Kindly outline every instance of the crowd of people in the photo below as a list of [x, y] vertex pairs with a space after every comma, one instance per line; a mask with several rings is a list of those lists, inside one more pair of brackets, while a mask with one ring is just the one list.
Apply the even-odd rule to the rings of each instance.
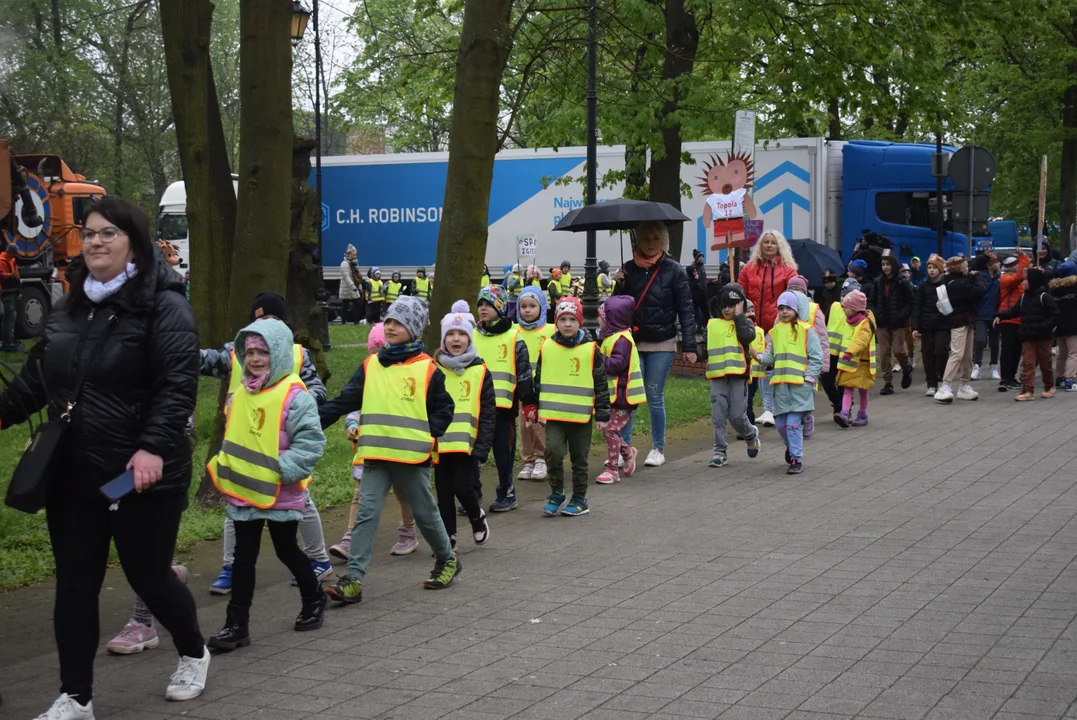
[[[829, 271], [812, 296], [781, 233], [765, 231], [737, 278], [704, 295], [705, 315], [699, 309], [699, 272], [672, 259], [665, 224], [644, 222], [634, 231], [633, 258], [615, 270], [603, 265], [598, 336], [585, 331], [582, 304], [572, 292], [571, 266], [566, 262], [544, 283], [541, 274], [512, 268], [500, 286], [485, 278], [473, 305], [462, 299], [441, 319], [438, 348], [425, 348], [430, 281], [421, 274], [406, 293], [397, 276], [382, 286], [365, 359], [338, 395], [330, 399], [306, 351], [293, 341], [282, 296], [268, 291], [253, 298], [249, 323], [222, 349], [199, 349], [194, 318], [178, 276], [163, 262], [150, 240], [148, 219], [133, 204], [108, 196], [89, 208], [81, 234], [85, 261], [71, 270], [71, 287], [15, 382], [0, 393], [0, 426], [19, 424], [42, 407], [71, 421], [61, 448], [63, 470], [50, 487], [45, 511], [57, 566], [56, 635], [60, 658], [61, 696], [38, 720], [92, 720], [93, 664], [99, 636], [98, 599], [112, 539], [137, 600], [131, 620], [105, 647], [113, 654], [132, 654], [158, 646], [157, 621], [170, 632], [179, 658], [165, 695], [174, 701], [192, 700], [204, 691], [213, 650], [226, 652], [249, 646], [256, 563], [264, 528], [300, 595], [295, 631], [321, 629], [329, 602], [360, 603], [383, 505], [392, 490], [402, 517], [392, 554], [414, 554], [420, 534], [433, 552], [434, 566], [422, 584], [429, 591], [450, 587], [461, 571], [458, 518], [465, 518], [476, 546], [490, 541], [492, 514], [517, 510], [517, 481], [545, 482], [550, 488], [541, 515], [574, 518], [592, 511], [591, 484], [611, 485], [638, 472], [632, 429], [636, 407], [648, 404], [651, 446], [642, 465], [656, 468], [666, 463], [664, 393], [678, 347], [687, 363], [696, 363], [697, 329], [704, 338], [701, 358], [710, 387], [714, 469], [730, 465], [729, 425], [752, 460], [760, 456], [762, 427], [776, 427], [788, 475], [805, 472], [805, 441], [814, 435], [817, 387], [824, 392], [840, 428], [868, 426], [871, 390], [881, 381], [880, 396], [911, 388], [915, 341], [919, 339], [928, 392], [936, 401], [974, 400], [984, 351], [990, 348], [988, 371], [1003, 392], [1017, 388], [1016, 373], [1022, 371], [1019, 400], [1032, 400], [1035, 366], [1041, 370], [1046, 398], [1059, 386], [1077, 390], [1077, 264], [1066, 261], [1046, 273], [1020, 253], [1002, 263], [992, 255], [928, 259], [923, 279], [884, 252], [875, 271], [863, 256], [851, 260], [845, 279]], [[184, 567], [171, 564], [192, 473], [189, 433], [200, 374], [227, 381], [225, 442], [207, 470], [226, 501], [224, 565], [209, 592], [229, 596], [221, 628], [207, 639], [202, 635]], [[354, 450], [351, 475], [357, 483], [344, 536], [327, 550], [321, 518], [308, 489], [326, 445], [326, 431], [340, 420]], [[110, 502], [97, 489], [130, 469], [134, 492]], [[494, 496], [486, 505], [480, 467], [492, 456], [496, 477]], [[604, 467], [591, 468], [588, 459], [595, 431], [606, 444]], [[346, 562], [338, 575], [330, 556]]]

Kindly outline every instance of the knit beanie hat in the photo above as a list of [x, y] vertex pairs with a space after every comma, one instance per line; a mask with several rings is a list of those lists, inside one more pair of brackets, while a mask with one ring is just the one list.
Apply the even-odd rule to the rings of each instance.
[[410, 296], [401, 296], [389, 306], [385, 320], [393, 319], [400, 323], [407, 329], [412, 341], [420, 340], [423, 332], [429, 321], [429, 313], [426, 303], [418, 298]]
[[958, 274], [966, 274], [968, 271], [968, 263], [966, 259], [960, 256], [955, 256], [950, 258], [946, 262], [946, 271]]
[[1029, 290], [1031, 291], [1039, 289], [1046, 285], [1046, 275], [1042, 269], [1035, 267], [1031, 267], [1026, 270], [1025, 277], [1028, 283]]
[[506, 301], [506, 290], [500, 286], [494, 285], [488, 285], [480, 290], [477, 299], [479, 303], [484, 301], [490, 304], [500, 316], [504, 317], [504, 312]]
[[286, 320], [286, 308], [284, 298], [279, 294], [275, 292], [263, 292], [256, 296], [251, 306], [250, 313], [250, 319], [252, 322], [263, 318], [267, 316], [272, 316], [284, 321]]
[[868, 268], [867, 262], [861, 259], [857, 259], [850, 262], [848, 266], [849, 274], [852, 275], [859, 276], [863, 274]]
[[749, 299], [745, 299], [745, 313], [754, 312], [755, 306], [753, 302]]
[[1077, 263], [1067, 260], [1059, 265], [1058, 267], [1056, 276], [1061, 279], [1077, 275]]
[[[928, 259], [927, 263], [928, 267], [934, 267], [941, 273], [945, 272], [946, 268], [946, 264], [942, 258], [936, 255], [934, 255]], [[1016, 264], [1016, 258], [1015, 261]]]
[[808, 279], [801, 275], [797, 275], [787, 281], [787, 289], [794, 290], [794, 289], [799, 290], [804, 294], [808, 294]]
[[1005, 259], [1002, 263], [1005, 270], [1015, 270], [1019, 264], [1018, 259], [1016, 255], [1011, 255]]
[[867, 306], [867, 299], [863, 292], [856, 290], [845, 296], [841, 301], [842, 308], [853, 313], [862, 312], [866, 310]]
[[381, 321], [372, 327], [368, 337], [367, 347], [368, 353], [375, 353], [386, 344], [384, 332], [384, 324]]
[[798, 311], [799, 304], [796, 295], [788, 290], [780, 294], [777, 304], [779, 308], [783, 306], [788, 307], [796, 311]]
[[583, 310], [582, 305], [579, 299], [575, 297], [568, 297], [560, 300], [556, 306], [555, 315], [555, 322], [563, 315], [567, 314], [572, 315], [576, 318], [581, 325], [583, 324]]
[[843, 298], [852, 292], [861, 290], [861, 285], [855, 278], [849, 277], [844, 282], [841, 291], [841, 297]]
[[444, 316], [441, 321], [441, 347], [445, 347], [445, 339], [448, 332], [454, 330], [463, 332], [467, 335], [470, 346], [473, 335], [473, 330], [476, 324], [475, 320], [466, 301], [458, 300], [452, 305], [450, 313]]

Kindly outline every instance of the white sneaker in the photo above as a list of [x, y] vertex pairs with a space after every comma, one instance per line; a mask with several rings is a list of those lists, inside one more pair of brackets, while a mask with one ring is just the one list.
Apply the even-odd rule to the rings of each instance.
[[909, 359], [910, 363], [912, 369], [915, 369], [917, 367], [917, 363], [916, 358], [910, 351]]
[[926, 397], [932, 397], [937, 393], [938, 388], [933, 386], [928, 386], [926, 392]]
[[999, 368], [998, 364], [990, 366], [990, 376], [992, 380], [997, 380], [1001, 379]]
[[532, 480], [537, 481], [545, 480], [547, 477], [547, 467], [544, 459], [540, 458], [535, 461], [533, 471], [531, 477]]
[[979, 364], [974, 364], [971, 373], [971, 380], [980, 380], [981, 368]]
[[533, 474], [535, 463], [527, 462], [522, 468], [518, 475], [518, 479], [525, 480], [532, 480]]
[[198, 697], [204, 692], [210, 660], [210, 653], [208, 648], [204, 648], [203, 658], [180, 657], [176, 671], [172, 675], [166, 691], [166, 699], [172, 701], [187, 701]]
[[978, 400], [978, 393], [968, 384], [965, 385], [961, 386], [956, 394], [957, 399], [972, 401]]
[[1058, 347], [1053, 345], [1052, 350], [1052, 356], [1057, 357], [1058, 353]]
[[776, 424], [774, 418], [773, 413], [769, 411], [765, 411], [760, 415], [758, 419], [759, 423], [765, 427], [775, 427]]
[[895, 363], [893, 370], [894, 373], [898, 373], [902, 372], [902, 369], [900, 363]]
[[94, 720], [92, 701], [85, 706], [80, 705], [73, 697], [66, 694], [61, 694], [48, 711], [38, 716], [34, 720]]
[[652, 449], [649, 453], [644, 464], [651, 467], [659, 467], [665, 464], [666, 461], [662, 450]]
[[934, 400], [945, 403], [950, 403], [954, 400], [954, 395], [951, 388], [948, 384], [943, 384], [934, 395]]

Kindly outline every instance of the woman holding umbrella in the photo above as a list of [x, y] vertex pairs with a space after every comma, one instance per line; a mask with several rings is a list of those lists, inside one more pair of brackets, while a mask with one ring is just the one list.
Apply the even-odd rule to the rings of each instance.
[[[752, 249], [749, 260], [736, 279], [742, 285], [747, 299], [752, 301], [756, 308], [758, 325], [767, 333], [771, 330], [777, 319], [777, 298], [786, 290], [787, 282], [798, 274], [798, 266], [794, 259], [789, 244], [781, 233], [775, 230], [766, 230]], [[763, 397], [763, 413], [758, 417], [763, 425], [771, 427], [775, 425], [773, 413], [773, 396], [769, 384], [770, 372], [767, 376], [760, 379], [759, 384]]]
[[[664, 390], [671, 370], [678, 339], [677, 321], [680, 323], [680, 336], [685, 359], [692, 363], [696, 362], [695, 347], [695, 317], [691, 289], [686, 271], [675, 259], [669, 256], [669, 231], [663, 222], [646, 221], [635, 227], [635, 247], [633, 257], [616, 272], [614, 294], [629, 295], [635, 299], [633, 332], [639, 353], [651, 424], [652, 446], [644, 465], [655, 467], [665, 464], [664, 451], [666, 415], [664, 407]], [[631, 420], [622, 433], [627, 442], [631, 440], [632, 424]]]

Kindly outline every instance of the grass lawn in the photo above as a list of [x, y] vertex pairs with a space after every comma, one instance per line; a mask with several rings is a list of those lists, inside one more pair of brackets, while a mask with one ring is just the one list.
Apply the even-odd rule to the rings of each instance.
[[[53, 572], [53, 562], [43, 513], [30, 516], [0, 505], [0, 591], [49, 579]], [[327, 431], [328, 448], [316, 471], [310, 492], [319, 507], [350, 503], [354, 488], [351, 471], [352, 448], [345, 436], [342, 422]], [[334, 326], [330, 330], [334, 349], [326, 354], [332, 375], [327, 387], [331, 397], [340, 391], [366, 356], [365, 343], [369, 328], [365, 326]], [[669, 427], [683, 425], [708, 416], [710, 411], [709, 392], [704, 380], [672, 377], [667, 385], [666, 400]], [[178, 549], [183, 552], [201, 540], [219, 538], [222, 532], [223, 510], [219, 508], [203, 508], [193, 502], [181, 521]], [[197, 415], [198, 442], [194, 454], [196, 465], [204, 461], [218, 395], [220, 382], [206, 377], [200, 384]], [[5, 430], [0, 447], [0, 493], [4, 492], [28, 438], [28, 427], [24, 425]], [[635, 421], [635, 436], [649, 435], [649, 417], [642, 405]], [[16, 366], [22, 361], [20, 356], [0, 355], [0, 360]], [[192, 497], [197, 485], [197, 478], [192, 488]]]

